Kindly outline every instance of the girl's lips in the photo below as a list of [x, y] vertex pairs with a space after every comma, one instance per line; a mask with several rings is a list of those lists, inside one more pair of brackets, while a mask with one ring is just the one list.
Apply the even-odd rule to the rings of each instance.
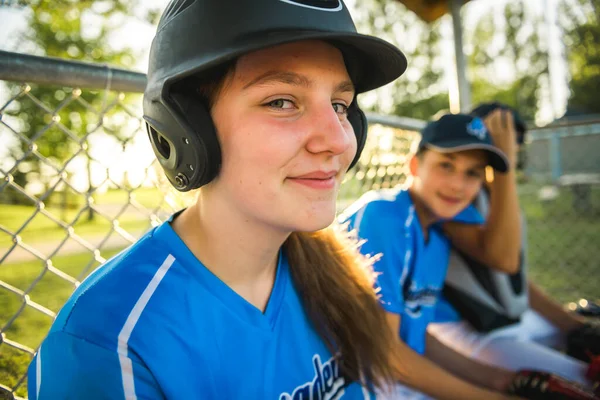
[[327, 171], [317, 170], [319, 171], [315, 171], [301, 175], [299, 175], [291, 177], [293, 179], [327, 179], [336, 176], [338, 172], [337, 170], [333, 170]]
[[331, 189], [335, 187], [336, 180], [335, 175], [328, 178], [287, 178], [291, 181], [311, 188], [316, 189]]
[[287, 178], [291, 181], [315, 189], [331, 189], [335, 187], [336, 182], [336, 178], [338, 171], [334, 170], [326, 171], [319, 170], [315, 171], [301, 175]]

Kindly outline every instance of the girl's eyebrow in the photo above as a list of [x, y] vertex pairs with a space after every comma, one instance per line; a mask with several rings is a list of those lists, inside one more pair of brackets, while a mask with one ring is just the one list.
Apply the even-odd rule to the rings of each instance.
[[334, 91], [334, 92], [338, 93], [343, 92], [355, 93], [355, 89], [354, 85], [351, 80], [346, 80], [337, 85]]
[[243, 91], [244, 90], [252, 86], [258, 86], [267, 85], [273, 83], [281, 83], [308, 88], [312, 87], [312, 84], [309, 79], [305, 76], [295, 73], [291, 72], [279, 71], [275, 70], [271, 70], [264, 73], [253, 79], [243, 87]]
[[[243, 86], [243, 91], [253, 86], [262, 86], [276, 83], [280, 83], [307, 88], [312, 88], [314, 85], [310, 79], [303, 75], [292, 72], [270, 70], [253, 79]], [[349, 80], [344, 80], [337, 85], [333, 91], [337, 93], [342, 92], [347, 92], [354, 93], [355, 89], [353, 83]]]

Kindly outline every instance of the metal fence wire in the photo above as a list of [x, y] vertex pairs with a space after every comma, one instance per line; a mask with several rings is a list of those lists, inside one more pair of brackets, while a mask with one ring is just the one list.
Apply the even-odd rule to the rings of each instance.
[[24, 0], [0, 0], [0, 7], [16, 7], [14, 8], [20, 7], [24, 7], [28, 5], [28, 2]]
[[[26, 398], [26, 368], [59, 310], [72, 292], [91, 271], [189, 202], [192, 194], [182, 195], [170, 187], [153, 155], [141, 118], [141, 95], [146, 81], [142, 74], [94, 65], [0, 52], [0, 237], [0, 398]], [[599, 263], [597, 253], [600, 196], [592, 169], [569, 184], [545, 176], [541, 181], [533, 179], [520, 185], [521, 204], [529, 221], [529, 258], [532, 278], [564, 302], [584, 296], [597, 298]], [[367, 190], [397, 186], [406, 182], [407, 158], [424, 122], [405, 118], [369, 115], [370, 129], [367, 144], [358, 166], [349, 173], [340, 193], [339, 210], [343, 209]], [[552, 131], [548, 131], [527, 146], [534, 152], [543, 153]], [[599, 144], [600, 125], [585, 125], [591, 140]]]

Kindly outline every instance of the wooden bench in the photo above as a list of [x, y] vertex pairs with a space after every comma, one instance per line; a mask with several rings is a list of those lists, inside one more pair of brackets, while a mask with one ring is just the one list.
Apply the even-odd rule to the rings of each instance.
[[578, 212], [584, 214], [592, 212], [591, 194], [592, 186], [595, 185], [600, 185], [600, 173], [578, 173], [563, 175], [558, 179], [558, 184], [561, 186], [570, 187], [573, 194], [573, 208]]

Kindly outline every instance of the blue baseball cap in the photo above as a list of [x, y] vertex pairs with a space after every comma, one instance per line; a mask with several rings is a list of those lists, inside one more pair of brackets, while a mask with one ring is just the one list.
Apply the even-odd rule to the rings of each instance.
[[503, 110], [507, 110], [512, 112], [513, 116], [514, 126], [517, 136], [516, 134], [518, 144], [523, 144], [525, 136], [527, 129], [526, 125], [524, 121], [518, 112], [513, 108], [505, 104], [498, 102], [492, 102], [488, 103], [483, 103], [474, 108], [471, 112], [472, 115], [482, 118], [484, 118], [493, 111], [499, 108]]
[[443, 153], [450, 153], [476, 149], [480, 149], [486, 151], [488, 155], [489, 165], [495, 170], [502, 172], [508, 171], [509, 167], [509, 163], [505, 154], [493, 144], [491, 136], [482, 119], [471, 115], [461, 114], [447, 114], [435, 121], [428, 123], [421, 132], [422, 137], [417, 150], [428, 148]]

